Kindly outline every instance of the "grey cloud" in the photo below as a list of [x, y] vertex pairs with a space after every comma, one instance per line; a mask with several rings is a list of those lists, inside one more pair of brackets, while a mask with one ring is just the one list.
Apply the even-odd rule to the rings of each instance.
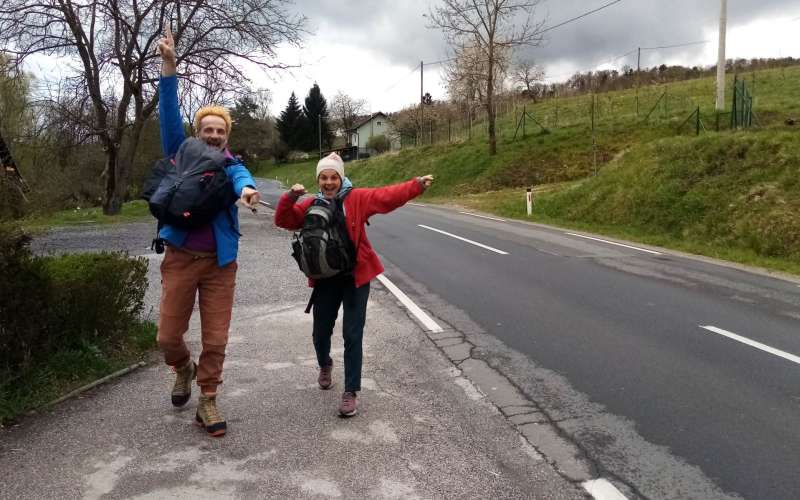
[[[580, 68], [589, 67], [641, 46], [661, 46], [701, 40], [717, 27], [720, 3], [716, 0], [625, 0], [583, 19], [547, 33], [545, 43], [535, 48], [527, 48], [521, 53], [549, 66], [557, 62], [566, 62]], [[426, 27], [426, 20], [422, 16], [435, 3], [427, 0], [361, 0], [298, 0], [293, 8], [309, 17], [311, 27], [316, 29], [318, 37], [327, 37], [374, 51], [391, 63], [413, 66], [421, 59], [432, 60], [447, 55], [442, 33]], [[729, 25], [736, 26], [758, 19], [784, 15], [800, 16], [800, 4], [795, 0], [729, 0]], [[548, 0], [540, 3], [536, 15], [550, 26], [605, 4], [609, 0]], [[643, 53], [643, 65], [653, 64], [675, 52]], [[681, 49], [689, 62], [698, 51], [697, 47]], [[621, 62], [635, 63], [635, 55]]]

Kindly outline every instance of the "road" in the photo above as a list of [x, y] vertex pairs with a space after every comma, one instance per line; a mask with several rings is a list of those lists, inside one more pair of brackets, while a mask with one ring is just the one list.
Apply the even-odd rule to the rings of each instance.
[[644, 498], [707, 498], [709, 494], [757, 499], [797, 499], [800, 495], [800, 339], [800, 286], [795, 282], [666, 251], [590, 239], [572, 232], [518, 222], [488, 219], [448, 209], [413, 204], [388, 215], [373, 217], [368, 231], [371, 242], [387, 264], [387, 273], [436, 319], [476, 335], [475, 343], [489, 360], [543, 409], [597, 465]]

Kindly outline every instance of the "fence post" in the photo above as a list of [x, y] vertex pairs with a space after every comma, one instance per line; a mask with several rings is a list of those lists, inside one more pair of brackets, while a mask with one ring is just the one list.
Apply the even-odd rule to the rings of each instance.
[[737, 109], [738, 77], [737, 75], [734, 75], [733, 94], [733, 99], [731, 115], [731, 129], [735, 129], [737, 124], [736, 117]]
[[433, 145], [433, 121], [432, 119], [429, 123], [429, 141], [430, 145]]
[[523, 106], [522, 126], [523, 134], [523, 138], [527, 137], [526, 136], [526, 116], [527, 118], [526, 106]]
[[451, 124], [452, 126], [452, 122], [451, 118], [448, 118], [448, 143], [452, 142], [452, 129]]
[[556, 90], [555, 103], [555, 121], [554, 128], [558, 128], [559, 112], [559, 104], [558, 93]]
[[696, 112], [696, 135], [698, 135], [699, 137], [700, 131], [700, 126], [701, 122], [700, 115], [700, 106], [698, 106]]
[[597, 158], [596, 151], [595, 114], [595, 107], [596, 95], [592, 93], [591, 119], [592, 135], [593, 164], [593, 168], [595, 177], [597, 174]]

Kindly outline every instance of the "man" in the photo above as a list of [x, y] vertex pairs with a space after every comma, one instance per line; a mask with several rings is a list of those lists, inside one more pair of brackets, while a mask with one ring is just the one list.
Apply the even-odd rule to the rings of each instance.
[[[227, 425], [217, 406], [216, 398], [218, 387], [222, 382], [222, 372], [233, 303], [238, 245], [238, 211], [235, 205], [217, 214], [211, 224], [189, 231], [166, 225], [160, 230], [160, 237], [167, 242], [167, 250], [161, 266], [162, 290], [157, 341], [164, 354], [166, 364], [174, 368], [177, 377], [171, 394], [173, 406], [184, 406], [190, 398], [192, 381], [196, 378], [201, 392], [195, 419], [212, 437], [225, 435]], [[227, 109], [217, 106], [205, 106], [195, 114], [194, 127], [197, 138], [225, 153], [227, 161], [225, 170], [243, 204], [250, 208], [256, 207], [260, 198], [251, 175], [244, 165], [232, 156], [227, 147], [232, 122]], [[158, 43], [158, 51], [162, 59], [162, 73], [159, 85], [160, 95], [159, 108], [162, 147], [166, 156], [175, 155], [185, 138], [178, 102], [175, 46], [171, 31], [168, 26], [165, 35]], [[201, 319], [202, 351], [196, 364], [183, 339], [198, 294]]]

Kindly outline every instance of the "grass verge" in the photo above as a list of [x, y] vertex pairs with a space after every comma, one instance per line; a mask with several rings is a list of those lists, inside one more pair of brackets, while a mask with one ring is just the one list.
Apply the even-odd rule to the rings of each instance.
[[[782, 258], [763, 257], [752, 250], [688, 240], [663, 233], [627, 226], [583, 222], [557, 216], [551, 216], [541, 213], [539, 205], [543, 202], [544, 191], [535, 193], [535, 204], [533, 214], [530, 218], [525, 213], [525, 192], [520, 190], [506, 190], [454, 198], [438, 198], [427, 201], [434, 204], [453, 205], [511, 219], [544, 224], [567, 230], [575, 230], [678, 251], [732, 262], [800, 276], [800, 263]], [[509, 210], [509, 205], [516, 205], [513, 209]]]
[[87, 224], [113, 224], [129, 222], [135, 222], [152, 218], [146, 200], [136, 200], [122, 204], [120, 214], [110, 216], [104, 215], [101, 207], [80, 208], [61, 211], [45, 215], [36, 215], [23, 219], [20, 223], [26, 230], [34, 232], [45, 231], [56, 227], [71, 226]]
[[800, 184], [796, 168], [800, 161], [800, 146], [794, 133], [763, 130], [745, 133], [671, 138], [633, 148], [594, 177], [578, 181], [540, 187], [536, 191], [534, 216], [527, 218], [524, 189], [509, 189], [437, 200], [444, 201], [510, 218], [533, 221], [596, 233], [794, 274], [800, 275]]
[[132, 325], [128, 335], [122, 345], [103, 347], [87, 343], [60, 350], [46, 360], [42, 360], [26, 372], [22, 373], [0, 385], [0, 425], [6, 425], [13, 422], [16, 417], [44, 405], [73, 390], [130, 365], [147, 358], [156, 346], [156, 325], [148, 320]]

